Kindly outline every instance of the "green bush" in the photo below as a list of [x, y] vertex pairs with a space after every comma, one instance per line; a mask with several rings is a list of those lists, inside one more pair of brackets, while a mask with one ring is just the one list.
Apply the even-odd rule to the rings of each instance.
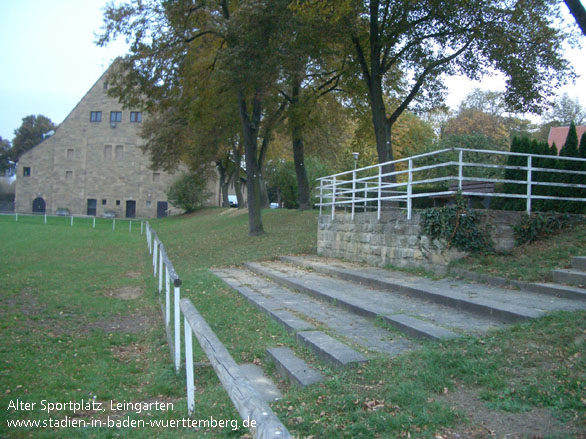
[[190, 173], [188, 174], [183, 174], [172, 184], [167, 193], [167, 197], [170, 203], [175, 206], [183, 209], [187, 212], [192, 212], [202, 207], [204, 202], [211, 194], [205, 191], [207, 181], [206, 176], [202, 173]]

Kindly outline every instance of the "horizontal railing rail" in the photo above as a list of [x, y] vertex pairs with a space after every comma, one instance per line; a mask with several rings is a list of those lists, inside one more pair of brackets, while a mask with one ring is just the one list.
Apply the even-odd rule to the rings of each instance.
[[141, 228], [140, 229], [141, 234], [143, 233], [144, 221], [139, 219], [125, 218], [104, 218], [91, 215], [58, 215], [42, 213], [27, 213], [9, 212], [11, 213], [0, 212], [0, 216], [10, 217], [14, 217], [15, 221], [20, 221], [18, 220], [26, 217], [37, 218], [43, 218], [43, 222], [45, 225], [49, 224], [48, 219], [53, 218], [51, 219], [67, 221], [72, 228], [76, 222], [75, 219], [80, 220], [90, 220], [91, 226], [95, 229], [97, 225], [97, 220], [101, 223], [107, 222], [112, 224], [112, 230], [116, 230], [116, 224], [127, 223], [130, 232], [132, 232], [133, 223], [140, 223]]
[[[455, 148], [440, 150], [379, 164], [342, 172], [319, 178], [319, 200], [320, 216], [325, 208], [331, 208], [331, 217], [335, 217], [336, 208], [350, 209], [352, 220], [357, 208], [364, 211], [376, 209], [379, 220], [384, 202], [401, 203], [407, 211], [408, 219], [412, 217], [412, 200], [419, 198], [436, 198], [453, 196], [459, 192], [464, 196], [515, 198], [525, 200], [527, 213], [531, 212], [534, 200], [550, 200], [586, 202], [586, 196], [568, 196], [549, 193], [545, 190], [535, 190], [538, 188], [565, 188], [586, 189], [586, 159], [580, 158], [521, 153], [476, 149]], [[517, 190], [507, 192], [467, 190], [466, 182], [483, 182], [516, 186]], [[413, 192], [427, 185], [457, 182], [455, 189], [448, 188], [423, 192]], [[555, 176], [562, 174], [573, 176], [580, 182], [572, 183], [557, 181], [551, 177], [546, 179], [542, 178], [546, 174]], [[522, 171], [526, 177], [522, 180], [506, 178], [506, 171]], [[526, 159], [526, 164], [514, 166], [505, 163], [508, 156], [514, 156], [521, 160]], [[561, 169], [544, 165], [561, 162], [572, 163], [569, 169]], [[465, 155], [473, 155], [477, 156], [465, 160]]]

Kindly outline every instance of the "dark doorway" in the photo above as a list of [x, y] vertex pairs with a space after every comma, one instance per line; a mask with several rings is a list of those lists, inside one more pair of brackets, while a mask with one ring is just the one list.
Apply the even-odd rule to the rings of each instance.
[[32, 212], [35, 213], [45, 213], [46, 211], [46, 204], [44, 199], [40, 197], [37, 198], [32, 201]]
[[93, 216], [97, 216], [96, 215], [97, 199], [87, 199], [87, 215]]
[[132, 200], [127, 200], [126, 203], [126, 218], [135, 218], [136, 214], [136, 201]]
[[163, 201], [159, 201], [158, 203], [157, 201], [157, 218], [159, 218], [167, 216], [168, 203]]

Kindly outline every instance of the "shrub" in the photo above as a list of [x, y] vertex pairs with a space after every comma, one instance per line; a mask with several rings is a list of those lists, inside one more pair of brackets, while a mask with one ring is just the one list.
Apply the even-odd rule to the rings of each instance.
[[584, 222], [584, 217], [562, 213], [538, 213], [524, 216], [519, 224], [513, 226], [513, 229], [516, 245], [521, 245], [526, 243], [530, 243], [554, 234], [564, 229], [570, 228], [580, 222]]
[[202, 207], [204, 202], [211, 194], [205, 191], [207, 180], [205, 175], [201, 173], [191, 173], [181, 175], [171, 186], [167, 192], [167, 196], [170, 203], [175, 206], [183, 209], [187, 212], [192, 212]]

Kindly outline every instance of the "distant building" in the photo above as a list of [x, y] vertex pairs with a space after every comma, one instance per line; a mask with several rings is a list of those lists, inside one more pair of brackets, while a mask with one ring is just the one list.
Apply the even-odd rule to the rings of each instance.
[[[564, 144], [566, 140], [567, 136], [569, 132], [569, 126], [562, 127], [554, 127], [550, 128], [548, 139], [548, 143], [550, 148], [554, 142], [558, 151], [558, 155]], [[576, 126], [576, 129], [578, 137], [578, 142], [580, 142], [581, 137], [586, 130], [585, 124], [580, 126]]]
[[[52, 136], [22, 155], [18, 163], [15, 196], [15, 211], [22, 213], [43, 213], [54, 214], [59, 209], [66, 209], [73, 215], [92, 215], [101, 216], [114, 213], [118, 217], [159, 217], [168, 215], [170, 208], [166, 193], [176, 176], [163, 171], [150, 170], [150, 157], [139, 148], [145, 142], [139, 136], [141, 125], [148, 115], [138, 109], [124, 110], [118, 100], [107, 95], [107, 71], [97, 81], [61, 124]], [[217, 205], [219, 186], [217, 178], [210, 181], [208, 191], [211, 195], [209, 204]], [[180, 213], [176, 208], [173, 213]]]

